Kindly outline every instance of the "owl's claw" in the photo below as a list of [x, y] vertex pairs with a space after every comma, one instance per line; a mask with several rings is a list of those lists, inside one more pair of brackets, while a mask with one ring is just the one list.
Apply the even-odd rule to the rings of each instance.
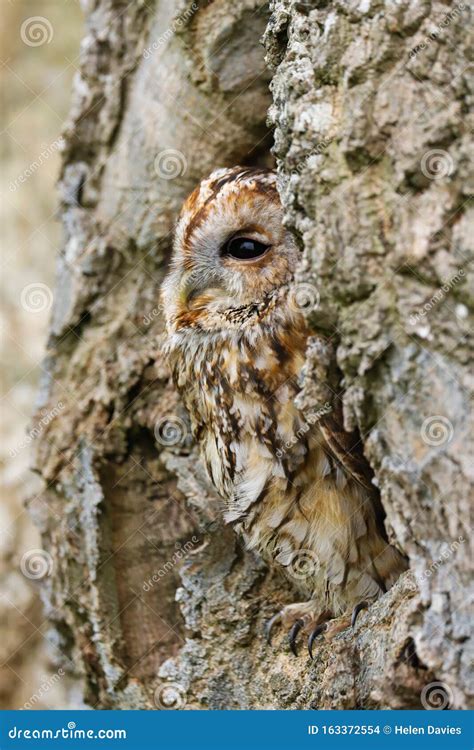
[[281, 622], [282, 618], [281, 612], [279, 612], [276, 614], [267, 621], [264, 628], [264, 632], [267, 643], [271, 645], [272, 632], [274, 625]]
[[264, 627], [264, 634], [267, 642], [270, 646], [275, 624], [280, 624], [289, 631], [288, 637], [290, 648], [293, 654], [297, 656], [297, 650], [296, 639], [303, 628], [306, 632], [311, 632], [323, 621], [329, 620], [330, 612], [325, 610], [322, 613], [317, 606], [317, 602], [310, 600], [311, 601], [291, 604], [284, 607], [267, 621]]
[[359, 614], [362, 610], [367, 609], [369, 605], [367, 601], [360, 601], [354, 608], [352, 612], [351, 621], [351, 627], [353, 628], [355, 625]]
[[[302, 629], [313, 628], [309, 634], [307, 646], [310, 657], [313, 661], [313, 646], [316, 639], [324, 633], [324, 638], [329, 641], [336, 635], [351, 626], [355, 626], [358, 616], [362, 610], [367, 609], [369, 605], [367, 601], [361, 601], [353, 608], [350, 622], [348, 615], [331, 621], [329, 612], [322, 613], [316, 618], [308, 612], [304, 612], [302, 605], [290, 605], [284, 608], [268, 620], [265, 625], [264, 630], [266, 641], [270, 646], [274, 626], [281, 623], [285, 626], [290, 624], [287, 620], [294, 620], [289, 632], [288, 639], [290, 648], [293, 654], [297, 656], [297, 646], [296, 639]], [[295, 619], [296, 613], [300, 614], [303, 609], [303, 614]]]
[[315, 639], [324, 632], [327, 628], [327, 623], [325, 622], [318, 625], [311, 633], [308, 639], [308, 650], [310, 658], [313, 660], [313, 656], [312, 649]]
[[293, 654], [297, 656], [296, 638], [299, 632], [304, 626], [304, 620], [300, 618], [295, 621], [292, 627], [289, 634], [289, 642], [290, 648]]

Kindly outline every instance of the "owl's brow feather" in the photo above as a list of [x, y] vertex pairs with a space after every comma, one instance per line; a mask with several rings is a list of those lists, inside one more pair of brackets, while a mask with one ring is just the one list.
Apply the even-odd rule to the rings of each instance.
[[234, 182], [247, 181], [250, 177], [256, 180], [260, 177], [267, 177], [275, 174], [273, 170], [249, 167], [235, 167], [234, 169], [216, 180], [210, 181], [209, 187], [216, 195], [224, 186]]
[[[265, 196], [275, 202], [281, 202], [275, 184], [266, 184], [257, 178], [267, 177], [275, 173], [271, 170], [251, 168], [243, 168], [237, 167], [233, 172], [214, 180], [203, 181], [191, 194], [186, 201], [184, 208], [189, 210], [198, 203], [199, 196], [204, 186], [210, 191], [200, 208], [192, 215], [185, 230], [183, 240], [184, 250], [191, 251], [191, 239], [196, 229], [204, 222], [208, 215], [211, 202], [216, 200], [220, 192], [231, 183], [242, 182], [242, 187], [252, 193]], [[249, 178], [254, 178], [250, 183]]]

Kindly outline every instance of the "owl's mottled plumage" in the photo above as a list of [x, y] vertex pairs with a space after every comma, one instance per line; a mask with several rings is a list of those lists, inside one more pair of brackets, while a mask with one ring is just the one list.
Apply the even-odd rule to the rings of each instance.
[[[392, 585], [405, 566], [404, 558], [387, 542], [379, 500], [370, 479], [370, 471], [351, 436], [343, 431], [338, 405], [311, 425], [295, 404], [309, 331], [303, 314], [294, 301], [292, 279], [300, 255], [290, 232], [283, 226], [283, 213], [273, 172], [249, 168], [219, 169], [201, 183], [185, 202], [177, 225], [171, 270], [162, 288], [168, 335], [168, 353], [174, 379], [190, 415], [193, 432], [212, 481], [224, 501], [226, 521], [242, 533], [249, 547], [257, 550], [268, 560], [287, 568], [299, 553], [313, 562], [308, 576], [296, 576], [296, 582], [310, 601], [304, 612], [326, 612], [336, 617], [362, 600], [373, 601]], [[238, 259], [228, 252], [229, 240], [243, 237], [268, 249], [254, 259]]]

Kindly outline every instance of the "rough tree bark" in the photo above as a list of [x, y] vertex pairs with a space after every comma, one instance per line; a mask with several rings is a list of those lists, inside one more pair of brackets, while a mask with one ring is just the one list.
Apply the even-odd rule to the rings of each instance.
[[[60, 187], [66, 241], [61, 256], [41, 410], [62, 406], [39, 440], [36, 462], [47, 484], [43, 497], [31, 504], [54, 566], [44, 585], [44, 598], [62, 650], [73, 658], [84, 680], [87, 701], [97, 708], [415, 708], [434, 700], [432, 683], [442, 682], [441, 701], [466, 708], [474, 692], [468, 657], [472, 651], [467, 613], [469, 578], [467, 404], [467, 261], [472, 241], [467, 232], [467, 7], [427, 1], [303, 2], [276, 0], [270, 10], [255, 0], [141, 4], [117, 0], [89, 0], [80, 74], [75, 87]], [[295, 594], [288, 583], [249, 553], [220, 520], [218, 503], [199, 465], [162, 356], [162, 321], [158, 293], [170, 248], [170, 231], [181, 201], [199, 179], [218, 165], [271, 163], [266, 116], [271, 99], [260, 39], [264, 31], [273, 100], [271, 115], [287, 220], [301, 242], [304, 260], [297, 279], [319, 304], [308, 312], [312, 325], [331, 334], [332, 353], [309, 348], [302, 407], [316, 409], [327, 397], [317, 385], [336, 361], [348, 428], [358, 425], [381, 492], [391, 538], [410, 556], [411, 571], [359, 621], [354, 633], [343, 633], [329, 646], [322, 641], [315, 661], [291, 655], [281, 634], [269, 648], [261, 636], [264, 621]]]

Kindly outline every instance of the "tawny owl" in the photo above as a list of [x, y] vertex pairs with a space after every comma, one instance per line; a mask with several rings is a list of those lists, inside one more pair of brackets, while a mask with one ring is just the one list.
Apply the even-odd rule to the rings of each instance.
[[268, 623], [267, 635], [278, 620], [290, 628], [290, 646], [296, 654], [296, 634], [303, 628], [308, 631], [310, 655], [315, 637], [326, 629], [325, 637], [347, 626], [359, 611], [384, 593], [406, 567], [404, 558], [387, 540], [379, 497], [370, 480], [370, 470], [353, 436], [344, 432], [337, 403], [330, 412], [309, 425], [295, 403], [309, 332], [304, 316], [292, 296], [294, 274], [300, 254], [291, 233], [283, 226], [283, 211], [277, 190], [275, 172], [238, 167], [215, 171], [197, 187], [185, 202], [177, 225], [171, 269], [162, 288], [168, 335], [167, 350], [175, 383], [190, 414], [193, 433], [214, 486], [223, 499], [225, 520], [242, 534], [248, 547], [258, 551], [268, 561], [288, 569], [299, 554], [307, 557], [307, 575], [294, 577], [307, 601], [287, 606]]

